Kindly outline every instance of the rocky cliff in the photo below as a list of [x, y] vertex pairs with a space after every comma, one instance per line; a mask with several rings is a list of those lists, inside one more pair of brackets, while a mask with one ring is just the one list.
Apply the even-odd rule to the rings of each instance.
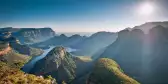
[[29, 44], [30, 44], [42, 41], [50, 38], [54, 36], [55, 36], [55, 32], [50, 28], [2, 28], [1, 27], [0, 32], [10, 32], [12, 36], [18, 38], [19, 39], [21, 43], [26, 44], [24, 43]]

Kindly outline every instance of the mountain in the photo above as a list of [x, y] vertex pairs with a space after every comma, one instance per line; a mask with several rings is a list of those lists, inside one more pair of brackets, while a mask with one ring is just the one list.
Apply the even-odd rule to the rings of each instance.
[[55, 47], [54, 49], [49, 52], [46, 56], [47, 57], [45, 57], [37, 62], [34, 67], [31, 71], [30, 73], [32, 73], [38, 75], [42, 75], [47, 76], [45, 75], [50, 75], [55, 78], [57, 79], [58, 83], [63, 82], [61, 81], [66, 81], [68, 83], [72, 81], [75, 77], [75, 73], [76, 65], [74, 60], [73, 59], [72, 55], [66, 51], [66, 49], [62, 47]]
[[0, 28], [0, 32], [3, 32], [1, 33], [6, 32], [12, 33], [11, 34], [12, 36], [18, 38], [22, 44], [30, 44], [38, 42], [43, 41], [52, 37], [55, 36], [55, 32], [50, 28]]
[[[120, 65], [127, 75], [134, 77], [137, 80], [144, 84], [164, 84], [168, 83], [167, 80], [168, 76], [165, 74], [168, 74], [167, 72], [168, 68], [166, 68], [167, 64], [167, 57], [168, 51], [167, 47], [168, 31], [168, 26], [167, 28], [161, 25], [157, 25], [150, 29], [148, 34], [144, 34], [142, 30], [138, 29], [126, 30], [128, 29], [123, 30], [118, 33], [118, 37], [116, 41], [107, 47], [106, 48], [103, 52], [98, 54], [97, 59], [99, 58], [103, 58], [105, 57], [113, 59]], [[160, 24], [165, 24], [165, 22], [162, 23], [156, 22]]]
[[61, 45], [62, 46], [71, 47], [71, 46], [76, 44], [82, 41], [86, 38], [88, 37], [77, 35], [78, 34], [74, 35], [73, 35], [69, 37], [65, 36], [67, 35], [62, 34], [58, 36], [54, 36], [54, 37], [42, 42], [34, 44], [32, 46], [41, 48], [45, 48], [51, 45], [56, 46], [60, 46]]
[[149, 44], [150, 50], [150, 55], [148, 57], [148, 66], [146, 66], [148, 71], [150, 72], [148, 76], [149, 76], [147, 80], [150, 80], [147, 82], [151, 83], [156, 84], [167, 84], [168, 82], [167, 80], [168, 76], [167, 77], [168, 71], [167, 73], [168, 69], [167, 67], [168, 65], [168, 56], [167, 58], [168, 52], [168, 27], [166, 28], [160, 25], [157, 26], [151, 29], [148, 35], [149, 39], [150, 46]]
[[168, 21], [164, 21], [162, 22], [146, 22], [146, 23], [139, 26], [136, 26], [132, 29], [140, 29], [144, 31], [142, 32], [148, 33], [150, 30], [151, 29], [156, 26], [160, 25], [166, 28], [168, 28]]
[[73, 48], [78, 50], [72, 53], [76, 55], [90, 56], [94, 55], [98, 50], [103, 48], [106, 47], [111, 44], [116, 40], [117, 36], [117, 35], [116, 33], [108, 32], [98, 32], [94, 34], [82, 41], [72, 46], [72, 48]]
[[[70, 37], [68, 37], [63, 34], [59, 35], [61, 36], [56, 36], [50, 39], [43, 42], [42, 42], [35, 44], [31, 45], [35, 47], [45, 48], [51, 45], [57, 46], [61, 45], [62, 46], [69, 47], [73, 49], [75, 49], [77, 50], [71, 53], [77, 56], [81, 55], [84, 56], [91, 56], [96, 53], [99, 49], [103, 48], [109, 45], [115, 41], [117, 37], [117, 34], [116, 33], [106, 32], [98, 32], [94, 34], [89, 37], [82, 36], [78, 35], [73, 35]], [[100, 40], [101, 38], [101, 42]]]
[[121, 66], [125, 72], [126, 73], [131, 76], [135, 77], [139, 77], [141, 72], [142, 66], [142, 61], [143, 39], [144, 35], [143, 31], [142, 31], [139, 29], [134, 29], [131, 31], [130, 31], [126, 29], [127, 30], [123, 30], [118, 33], [118, 37], [116, 41], [112, 44], [108, 46], [100, 56], [100, 58], [104, 58], [105, 57], [114, 59]]
[[125, 74], [124, 73], [123, 71], [118, 64], [114, 61], [110, 59], [106, 58], [102, 58], [97, 61], [96, 62], [94, 68], [89, 77], [86, 84], [140, 84], [137, 81], [131, 78]]
[[16, 68], [13, 68], [7, 65], [7, 64], [0, 61], [0, 84], [57, 84], [55, 80], [51, 78], [45, 78], [40, 76], [36, 76], [31, 74], [27, 74], [23, 72]]

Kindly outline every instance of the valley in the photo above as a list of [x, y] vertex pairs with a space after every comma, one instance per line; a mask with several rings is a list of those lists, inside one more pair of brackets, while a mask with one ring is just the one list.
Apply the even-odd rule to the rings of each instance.
[[[54, 36], [49, 39], [47, 37], [44, 41], [31, 44], [27, 44], [23, 43], [9, 32], [16, 29], [10, 29], [10, 31], [0, 31], [2, 33], [0, 39], [0, 56], [1, 68], [4, 68], [0, 71], [4, 74], [6, 69], [12, 69], [7, 71], [14, 74], [13, 70], [16, 71], [16, 74], [10, 76], [14, 76], [19, 74], [21, 78], [23, 74], [31, 75], [31, 77], [41, 80], [40, 82], [49, 81], [44, 83], [39, 84], [62, 84], [62, 82], [69, 84], [150, 84], [157, 83], [155, 84], [163, 83], [167, 83], [167, 72], [168, 68], [166, 68], [167, 64], [167, 58], [166, 60], [167, 50], [167, 42], [168, 34], [167, 36], [168, 28], [161, 25], [168, 23], [166, 22], [159, 23], [159, 24], [150, 29], [146, 35], [143, 30], [137, 28], [143, 28], [144, 24], [134, 28], [130, 29], [125, 29], [115, 33], [111, 32], [99, 32], [95, 33], [90, 36], [73, 35], [69, 37], [63, 34]], [[7, 81], [11, 82], [14, 80], [9, 77]], [[24, 80], [30, 81], [29, 78]], [[152, 23], [146, 23], [147, 25]], [[44, 29], [39, 29], [42, 31]], [[0, 81], [5, 81], [4, 79]], [[26, 30], [23, 31], [26, 32]]]

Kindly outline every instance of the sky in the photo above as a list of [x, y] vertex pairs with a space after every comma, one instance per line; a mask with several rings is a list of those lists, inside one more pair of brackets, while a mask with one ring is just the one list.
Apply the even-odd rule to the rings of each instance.
[[[5, 27], [26, 28], [37, 28], [50, 27], [57, 32], [90, 32], [105, 31], [116, 32], [128, 27], [134, 27], [134, 26], [142, 24], [146, 22], [157, 21], [168, 21], [168, 0], [0, 0], [0, 28]], [[148, 6], [144, 5], [148, 3]]]

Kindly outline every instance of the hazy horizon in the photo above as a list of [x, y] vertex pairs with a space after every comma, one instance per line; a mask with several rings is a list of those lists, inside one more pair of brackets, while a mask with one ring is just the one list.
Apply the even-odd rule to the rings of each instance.
[[95, 32], [102, 31], [117, 32], [123, 29], [129, 27], [133, 28], [132, 27], [143, 24], [146, 22], [164, 21], [168, 21], [168, 10], [166, 9], [168, 5], [168, 0], [119, 0], [115, 1], [109, 0], [71, 0], [73, 1], [65, 0], [35, 0], [37, 1], [31, 0], [15, 0], [17, 1], [11, 0], [13, 1], [1, 1], [0, 6], [0, 13], [1, 11], [0, 18], [0, 27], [29, 28], [38, 28], [49, 27], [53, 28], [54, 31], [61, 32]]

